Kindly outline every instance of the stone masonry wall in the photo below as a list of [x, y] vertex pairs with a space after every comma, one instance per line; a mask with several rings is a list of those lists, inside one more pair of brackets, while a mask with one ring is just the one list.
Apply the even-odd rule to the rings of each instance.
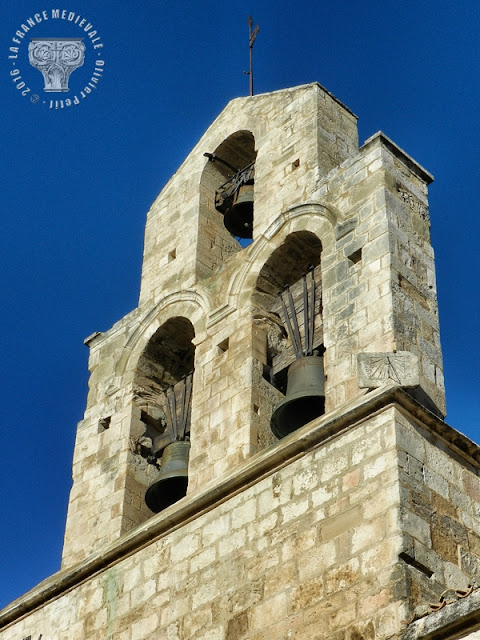
[[[395, 329], [396, 310], [393, 297], [389, 221], [385, 205], [385, 177], [382, 168], [383, 146], [361, 154], [348, 178], [331, 180], [331, 194], [343, 192], [346, 199], [358, 183], [364, 194], [348, 220], [338, 217], [335, 224], [321, 214], [325, 209], [310, 206], [301, 216], [294, 207], [291, 218], [287, 218], [270, 237], [262, 237], [227, 260], [224, 269], [196, 286], [191, 296], [205, 301], [201, 309], [183, 304], [186, 290], [176, 294], [178, 302], [167, 307], [166, 315], [155, 307], [133, 312], [106, 334], [93, 339], [90, 366], [92, 373], [86, 419], [90, 427], [82, 426], [75, 454], [74, 477], [77, 483], [71, 498], [78, 501], [69, 509], [69, 522], [75, 515], [82, 527], [68, 526], [67, 539], [86, 555], [93, 547], [78, 535], [88, 526], [92, 536], [106, 542], [149, 517], [141, 507], [141, 482], [132, 493], [126, 487], [133, 471], [124, 468], [128, 459], [132, 468], [131, 440], [139, 435], [139, 424], [132, 406], [135, 358], [125, 370], [120, 366], [133, 350], [129, 345], [136, 340], [146, 344], [145, 333], [152, 335], [151, 325], [157, 326], [167, 318], [177, 315], [193, 320], [192, 314], [197, 313], [194, 393], [192, 401], [192, 443], [189, 491], [194, 491], [213, 478], [220, 478], [225, 471], [240, 464], [260, 448], [272, 441], [268, 425], [272, 409], [281, 395], [259, 375], [261, 365], [265, 363], [265, 342], [252, 320], [260, 311], [251, 307], [248, 295], [253, 296], [257, 275], [270, 255], [290, 233], [308, 229], [317, 235], [322, 243], [323, 319], [324, 323], [326, 387], [326, 411], [331, 411], [364, 392], [358, 385], [355, 357], [362, 351], [392, 351], [399, 346]], [[95, 507], [98, 489], [117, 505], [107, 528], [97, 526], [102, 509]], [[98, 434], [99, 420], [111, 414], [111, 427], [106, 434]], [[244, 275], [239, 293], [232, 294], [240, 273]], [[120, 455], [119, 446], [122, 452], [118, 462], [112, 461], [113, 449]], [[360, 250], [362, 258], [355, 262], [351, 257]], [[149, 470], [146, 466], [144, 477], [146, 489]], [[413, 315], [411, 325], [419, 324]]]
[[438, 602], [444, 589], [466, 589], [480, 574], [480, 489], [479, 468], [458, 455], [444, 443], [428, 434], [420, 425], [401, 416], [397, 423], [397, 435], [400, 477], [401, 503], [401, 526], [403, 531], [405, 560], [412, 566], [408, 592], [416, 605]]
[[[78, 424], [62, 571], [37, 589], [48, 594], [40, 607], [3, 629], [0, 640], [43, 637], [49, 640], [151, 640], [399, 640], [419, 606], [438, 599], [445, 589], [465, 588], [480, 571], [480, 485], [477, 449], [439, 419], [445, 411], [433, 254], [430, 244], [427, 187], [433, 178], [382, 133], [372, 136], [359, 151], [355, 115], [317, 84], [232, 101], [207, 131], [152, 206], [147, 219], [139, 306], [105, 333], [90, 335], [89, 392], [84, 420]], [[269, 321], [272, 293], [257, 286], [273, 253], [285, 247], [300, 247], [296, 255], [312, 257], [322, 293], [319, 313], [323, 324], [326, 414], [277, 443], [269, 428], [271, 412], [283, 395], [266, 379]], [[154, 358], [160, 352], [194, 366], [188, 496], [156, 516], [144, 505], [144, 491], [159, 475], [139, 445], [146, 432], [145, 411], [157, 412], [156, 395], [176, 377]], [[219, 149], [232, 154], [239, 140], [238, 162], [256, 156], [253, 242], [243, 249], [226, 231], [212, 200], [221, 173], [203, 155]], [[419, 386], [406, 393], [385, 376], [373, 391], [359, 381], [358, 356], [390, 354], [406, 351], [418, 362]], [[177, 351], [162, 348], [177, 336]], [[56, 580], [66, 588], [54, 595]]]
[[[478, 567], [478, 520], [479, 480], [474, 469], [441, 438], [390, 406], [318, 445], [214, 507], [164, 535], [2, 631], [2, 640], [43, 636], [53, 640], [93, 640], [102, 637], [123, 640], [269, 640], [335, 640], [400, 638], [416, 605], [448, 587], [463, 588]], [[291, 441], [314, 428], [314, 424], [289, 437]], [[174, 505], [167, 513], [154, 516], [158, 521], [176, 509]], [[425, 566], [433, 572], [427, 577]]]
[[335, 407], [358, 393], [356, 357], [359, 352], [376, 352], [409, 351], [419, 357], [420, 377], [419, 400], [441, 415], [445, 415], [445, 398], [439, 330], [433, 250], [430, 244], [427, 193], [427, 184], [433, 179], [381, 133], [367, 141], [356, 157], [345, 162], [321, 180], [311, 195], [342, 214], [335, 228], [335, 257], [323, 273], [326, 365], [332, 371], [329, 377], [330, 399]]
[[[83, 559], [93, 551], [114, 541], [121, 535], [153, 515], [145, 505], [144, 496], [147, 487], [158, 478], [158, 470], [139, 453], [138, 441], [145, 433], [135, 384], [138, 361], [149, 339], [169, 318], [179, 316], [191, 318], [201, 332], [204, 314], [197, 300], [184, 300], [180, 294], [172, 305], [167, 301], [165, 310], [157, 307], [153, 312], [147, 305], [132, 312], [103, 334], [94, 335], [88, 341], [90, 348], [89, 368], [91, 373], [85, 418], [78, 424], [72, 471], [73, 481], [68, 510], [63, 555], [63, 566], [69, 566]], [[128, 359], [136, 345], [138, 353], [129, 366]], [[139, 338], [143, 339], [139, 347]]]
[[[225, 320], [214, 325], [207, 330], [205, 338], [198, 344], [196, 353], [198, 365], [196, 379], [199, 391], [193, 402], [191, 436], [192, 446], [189, 464], [189, 493], [202, 488], [211, 480], [220, 478], [230, 470], [240, 465], [258, 450], [276, 441], [269, 428], [269, 413], [266, 420], [260, 420], [259, 411], [263, 415], [268, 406], [266, 397], [263, 403], [260, 397], [264, 385], [262, 381], [259, 364], [263, 358], [265, 344], [257, 338], [258, 331], [251, 320], [251, 312], [249, 308], [230, 314]], [[284, 396], [274, 391], [270, 393], [277, 401]]]
[[228, 136], [243, 130], [254, 135], [256, 150], [254, 238], [259, 237], [277, 214], [293, 205], [306, 201], [312, 184], [339, 163], [358, 152], [358, 139], [355, 116], [317, 83], [288, 90], [233, 100], [209, 128], [158, 197], [148, 214], [146, 224], [140, 302], [157, 301], [181, 281], [188, 288], [198, 279], [206, 277], [224, 262], [238, 247], [227, 243], [221, 214], [214, 216], [205, 201], [209, 198], [214, 199], [214, 186], [206, 178], [202, 181], [208, 162], [203, 154], [215, 151]]
[[[154, 204], [147, 220], [140, 306], [105, 333], [90, 337], [90, 387], [85, 419], [79, 424], [73, 471], [74, 480], [67, 521], [64, 563], [72, 564], [151, 517], [142, 496], [157, 472], [135, 448], [143, 428], [135, 395], [136, 367], [154, 332], [169, 319], [184, 318], [194, 328], [195, 372], [193, 385], [189, 493], [201, 490], [207, 483], [244, 464], [255, 452], [275, 441], [268, 428], [272, 409], [283, 395], [261, 376], [266, 362], [266, 335], [258, 323], [263, 311], [256, 297], [257, 278], [273, 252], [292, 234], [307, 233], [321, 246], [321, 269], [326, 385], [326, 413], [334, 411], [367, 391], [359, 386], [356, 357], [361, 353], [409, 350], [420, 359], [421, 401], [443, 410], [444, 402], [432, 255], [425, 212], [427, 173], [380, 133], [357, 152], [357, 143], [355, 117], [317, 84], [231, 102], [209, 129]], [[213, 217], [201, 216], [200, 207], [210, 183], [202, 179], [206, 161], [202, 153], [218, 148], [232, 133], [252, 130], [257, 151], [255, 186], [255, 223], [253, 243], [246, 248], [232, 247], [208, 261], [201, 259], [200, 238], [203, 222], [215, 223]]]
[[394, 411], [390, 410], [371, 419], [250, 486], [217, 507], [158, 540], [3, 631], [1, 640], [10, 640], [42, 634], [52, 640], [96, 640], [101, 637], [122, 640], [242, 640], [279, 640], [287, 637], [303, 640], [352, 637], [387, 638], [396, 632], [405, 610], [394, 597], [400, 578], [394, 571], [401, 539], [398, 521], [399, 495], [395, 448]]

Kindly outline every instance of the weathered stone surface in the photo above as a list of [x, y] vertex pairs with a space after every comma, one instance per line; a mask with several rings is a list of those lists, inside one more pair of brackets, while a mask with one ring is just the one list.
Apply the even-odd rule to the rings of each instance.
[[[259, 471], [257, 481], [214, 503], [219, 490], [212, 486], [210, 500], [215, 500], [206, 514], [197, 509], [179, 526], [167, 527], [176, 507], [165, 520], [165, 532], [146, 543], [134, 545], [107, 570], [93, 571], [88, 580], [80, 579], [81, 562], [71, 573], [78, 576], [79, 584], [62, 592], [14, 626], [3, 630], [2, 640], [11, 640], [50, 628], [73, 639], [95, 638], [111, 629], [113, 636], [136, 640], [153, 637], [204, 638], [281, 638], [292, 629], [308, 638], [320, 624], [329, 630], [327, 636], [370, 637], [372, 628], [386, 630], [376, 637], [385, 639], [402, 630], [400, 607], [407, 603], [411, 609], [429, 594], [436, 597], [453, 582], [464, 587], [478, 566], [479, 557], [462, 552], [461, 557], [435, 544], [437, 523], [453, 534], [450, 543], [463, 548], [465, 537], [456, 506], [432, 492], [429, 499], [408, 486], [402, 494], [400, 471], [416, 473], [418, 462], [411, 466], [408, 459], [420, 440], [426, 448], [425, 460], [436, 458], [430, 452], [441, 446], [443, 457], [449, 455], [443, 442], [435, 439], [434, 431], [421, 433], [418, 426], [388, 403], [382, 412], [361, 422], [353, 418], [349, 428], [328, 439], [322, 433], [326, 418], [302, 429], [296, 446], [305, 452], [269, 474]], [[270, 451], [257, 454], [258, 464], [266, 464], [272, 456], [281, 464], [286, 458], [287, 440]], [[320, 447], [306, 451], [300, 436], [314, 432], [324, 438]], [[451, 473], [452, 482], [465, 482], [468, 464], [457, 473]], [[419, 567], [425, 567], [434, 572], [433, 592]], [[401, 467], [396, 463], [398, 448], [407, 446]], [[410, 588], [400, 588], [399, 575], [409, 579]], [[283, 519], [286, 507], [293, 505], [287, 523]], [[459, 465], [457, 454], [451, 453], [451, 465]], [[407, 561], [398, 556], [401, 548], [406, 549]], [[411, 537], [408, 545], [403, 538], [407, 530]], [[162, 524], [161, 513], [151, 520]], [[59, 584], [60, 576], [53, 577], [52, 585]], [[148, 521], [138, 529], [149, 531]]]
[[358, 380], [359, 387], [368, 388], [372, 388], [377, 387], [390, 381], [405, 387], [415, 387], [419, 385], [420, 380], [419, 373], [418, 358], [415, 354], [408, 352], [392, 352], [388, 353], [361, 353], [357, 354]]
[[[359, 150], [355, 115], [318, 84], [313, 84], [232, 101], [212, 124], [151, 207], [147, 217], [139, 306], [109, 330], [88, 337], [90, 378], [87, 409], [77, 431], [62, 570], [0, 615], [3, 640], [25, 638], [151, 640], [386, 640], [403, 634], [402, 622], [427, 598], [437, 598], [445, 589], [468, 584], [480, 565], [480, 485], [475, 468], [480, 452], [440, 420], [445, 408], [433, 255], [430, 244], [427, 193], [431, 176], [383, 134], [375, 134]], [[292, 340], [282, 323], [278, 290], [287, 285], [294, 291], [301, 333], [306, 329], [303, 276], [312, 267], [314, 276], [315, 348], [322, 352], [325, 372], [325, 414], [278, 442], [269, 429], [272, 412], [285, 393], [286, 368], [294, 358]], [[160, 472], [154, 449], [167, 433], [166, 391], [192, 371], [188, 496], [155, 517], [144, 504], [144, 493]], [[228, 176], [224, 166], [203, 157], [207, 150], [241, 168], [255, 161], [253, 242], [243, 248], [227, 231], [215, 203], [215, 192]]]

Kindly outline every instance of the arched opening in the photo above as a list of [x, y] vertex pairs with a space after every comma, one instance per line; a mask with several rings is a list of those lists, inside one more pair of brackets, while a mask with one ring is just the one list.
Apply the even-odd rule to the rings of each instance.
[[[134, 399], [141, 412], [140, 417], [145, 429], [142, 435], [146, 457], [151, 456], [148, 451], [149, 439], [153, 443], [160, 435], [165, 434], [165, 443], [168, 444], [166, 413], [166, 391], [177, 387], [194, 370], [194, 356], [195, 348], [192, 341], [194, 337], [194, 330], [190, 321], [182, 317], [175, 317], [168, 320], [157, 330], [149, 341], [139, 359], [136, 369], [134, 387]], [[161, 449], [156, 453], [161, 455]]]
[[243, 131], [234, 134], [222, 143], [213, 154], [207, 154], [209, 160], [223, 169], [221, 183], [216, 187], [215, 196], [215, 207], [223, 216], [223, 223], [227, 230], [244, 246], [250, 243], [253, 237], [254, 182], [255, 174], [255, 161], [256, 155], [253, 135]]
[[[134, 383], [134, 404], [136, 408], [137, 426], [132, 432], [132, 471], [130, 481], [134, 492], [140, 496], [142, 501], [147, 490], [163, 473], [165, 477], [165, 459], [172, 456], [164, 456], [166, 448], [175, 443], [188, 442], [190, 433], [190, 411], [195, 349], [193, 339], [195, 334], [193, 326], [189, 320], [183, 317], [175, 317], [168, 320], [153, 334], [139, 358], [135, 372]], [[180, 491], [178, 489], [178, 480], [161, 489], [173, 492], [171, 496], [163, 496], [157, 491], [157, 502], [161, 501], [162, 509], [185, 495], [187, 480], [188, 450]], [[158, 512], [149, 502], [150, 511]]]
[[[230, 210], [232, 205], [241, 205], [237, 202], [239, 195], [246, 205], [253, 204], [254, 165], [256, 156], [254, 135], [248, 131], [238, 131], [228, 137], [215, 149], [205, 149], [206, 162], [200, 181], [200, 219], [199, 236], [200, 236], [198, 261], [200, 277], [207, 277], [232, 254], [238, 251], [251, 242], [251, 238], [240, 238], [238, 233], [230, 232], [225, 225], [225, 213]], [[244, 187], [250, 187], [246, 194]], [[251, 224], [248, 235], [251, 235]]]
[[[265, 353], [262, 376], [268, 385], [262, 382], [264, 389], [264, 396], [270, 404], [271, 414], [275, 405], [286, 391], [288, 371], [291, 364], [299, 358], [313, 353], [323, 355], [322, 288], [321, 267], [320, 263], [322, 246], [316, 234], [306, 231], [291, 233], [280, 246], [272, 253], [263, 266], [258, 276], [253, 300], [257, 309], [254, 321], [264, 333]], [[271, 388], [281, 393], [273, 398]]]
[[136, 394], [140, 397], [156, 396], [168, 387], [173, 385], [193, 370], [194, 362], [194, 352], [195, 348], [192, 341], [195, 336], [193, 326], [189, 320], [182, 317], [175, 317], [168, 320], [156, 331], [147, 344], [138, 361], [136, 372]]
[[320, 241], [316, 235], [307, 231], [301, 231], [290, 234], [285, 240], [269, 257], [262, 268], [257, 279], [255, 291], [255, 301], [267, 310], [272, 310], [277, 304], [278, 292], [287, 286], [291, 287], [301, 280], [303, 274], [308, 272], [312, 266], [315, 270], [316, 279], [321, 284], [321, 275], [319, 267], [322, 247]]

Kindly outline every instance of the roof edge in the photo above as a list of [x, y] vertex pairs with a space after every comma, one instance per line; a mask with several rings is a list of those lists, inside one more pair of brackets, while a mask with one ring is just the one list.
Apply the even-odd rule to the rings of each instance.
[[480, 627], [480, 590], [476, 590], [466, 597], [442, 607], [439, 611], [433, 612], [415, 621], [410, 624], [402, 637], [402, 640], [438, 640], [446, 638], [457, 638], [464, 637], [469, 633], [471, 633]]

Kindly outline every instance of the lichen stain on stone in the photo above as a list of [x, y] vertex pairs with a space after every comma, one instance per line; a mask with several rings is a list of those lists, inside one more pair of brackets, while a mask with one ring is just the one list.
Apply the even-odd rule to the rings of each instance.
[[105, 640], [110, 640], [113, 636], [113, 631], [117, 602], [119, 591], [119, 581], [116, 568], [111, 568], [105, 575], [103, 585], [103, 597], [105, 605], [107, 609], [107, 626]]
[[229, 620], [227, 628], [226, 640], [242, 640], [246, 637], [245, 635], [248, 630], [248, 618], [246, 612], [242, 612]]
[[374, 626], [372, 620], [365, 625], [360, 627], [358, 626], [353, 626], [348, 630], [348, 634], [347, 636], [348, 640], [374, 640], [375, 636], [375, 631]]

